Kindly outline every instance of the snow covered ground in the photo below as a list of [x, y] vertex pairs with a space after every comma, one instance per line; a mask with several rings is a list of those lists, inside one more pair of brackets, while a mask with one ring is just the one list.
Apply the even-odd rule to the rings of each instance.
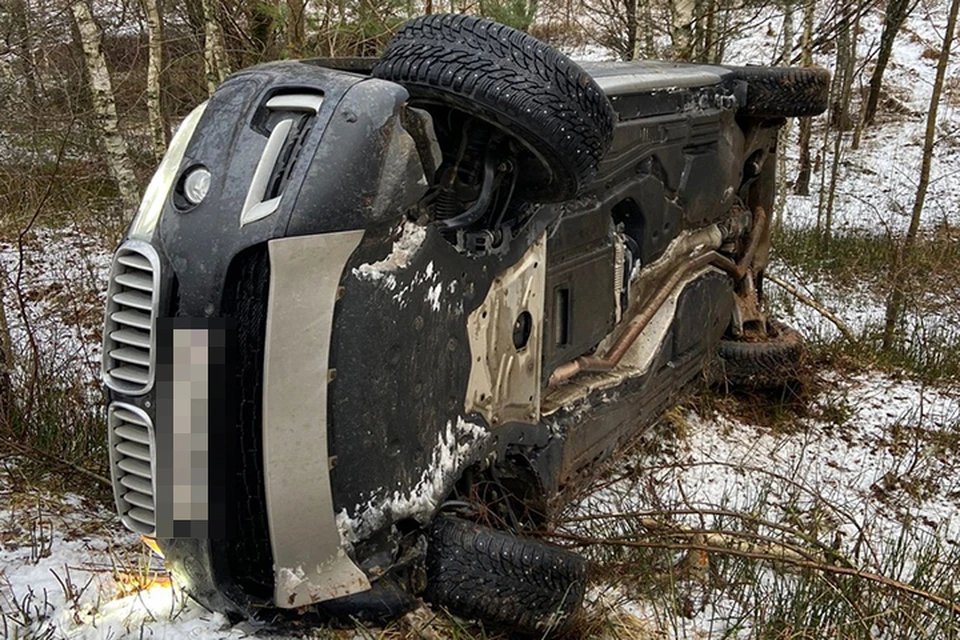
[[[908, 546], [925, 544], [934, 536], [946, 545], [957, 545], [960, 535], [960, 458], [956, 450], [960, 427], [960, 389], [928, 387], [889, 375], [870, 373], [848, 377], [829, 372], [824, 390], [813, 402], [815, 417], [805, 418], [787, 430], [776, 430], [719, 413], [683, 415], [683, 438], [665, 441], [657, 454], [624, 459], [611, 470], [610, 477], [620, 479], [582, 497], [567, 510], [570, 516], [693, 509], [737, 511], [777, 522], [788, 522], [790, 513], [822, 514], [820, 536], [826, 544], [840, 534], [839, 552], [866, 567], [883, 566], [884, 554], [902, 544], [903, 523], [910, 523]], [[0, 603], [10, 636], [20, 608], [29, 610], [36, 637], [99, 639], [131, 637], [170, 638], [241, 638], [253, 630], [248, 626], [230, 627], [224, 618], [178, 596], [133, 534], [126, 533], [112, 512], [74, 495], [62, 497], [18, 491], [7, 481], [0, 489]], [[722, 607], [705, 607], [691, 618], [681, 618], [675, 638], [686, 638], [710, 630], [718, 632], [734, 612]], [[652, 615], [649, 603], [620, 592], [618, 606], [638, 617]], [[701, 515], [674, 516], [675, 524], [698, 525]], [[566, 524], [561, 531], [584, 532], [584, 524]], [[132, 594], [135, 584], [149, 586]]]
[[[615, 480], [570, 507], [563, 531], [591, 535], [592, 524], [578, 519], [597, 514], [649, 514], [669, 520], [672, 526], [712, 527], [717, 512], [732, 512], [810, 532], [863, 569], [890, 572], [892, 556], [903, 560], [896, 577], [909, 583], [913, 572], [911, 560], [932, 544], [955, 549], [960, 543], [960, 464], [956, 456], [960, 434], [960, 389], [929, 387], [875, 372], [846, 377], [834, 372], [827, 374], [825, 390], [812, 403], [816, 417], [802, 419], [783, 432], [722, 414], [688, 412], [682, 417], [684, 437], [651, 456], [634, 457], [620, 462], [609, 473]], [[669, 638], [719, 637], [735, 621], [751, 615], [742, 602], [720, 597], [687, 616], [671, 617], [648, 600], [633, 598], [622, 590], [615, 593], [621, 607], [644, 620], [670, 617], [671, 625], [660, 629]], [[617, 525], [606, 524], [605, 535], [637, 527], [627, 519]]]
[[167, 581], [160, 562], [152, 557], [136, 536], [126, 531], [111, 511], [76, 495], [55, 496], [23, 489], [5, 480], [0, 487], [0, 592], [0, 632], [6, 638], [61, 638], [100, 640], [127, 638], [243, 638], [245, 629], [230, 629], [222, 615], [209, 613], [191, 601], [179, 596]]
[[54, 229], [39, 227], [23, 236], [22, 253], [17, 243], [0, 241], [0, 276], [3, 280], [4, 306], [13, 344], [25, 351], [36, 347], [40, 353], [40, 362], [50, 376], [73, 368], [87, 371], [91, 382], [97, 381], [101, 347], [102, 318], [110, 260], [110, 250], [89, 233], [74, 227]]

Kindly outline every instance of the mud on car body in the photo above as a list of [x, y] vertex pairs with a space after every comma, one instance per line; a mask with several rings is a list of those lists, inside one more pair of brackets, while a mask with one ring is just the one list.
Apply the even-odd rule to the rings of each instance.
[[[470, 16], [433, 15], [404, 26], [378, 62], [313, 60], [266, 64], [236, 73], [183, 122], [115, 258], [106, 317], [104, 360], [116, 505], [126, 526], [156, 540], [170, 567], [197, 600], [212, 608], [247, 618], [267, 608], [396, 615], [419, 595], [461, 613], [539, 633], [568, 625], [582, 598], [586, 567], [576, 555], [516, 535], [547, 522], [568, 488], [595, 473], [598, 463], [700, 383], [722, 344], [763, 343], [781, 330], [763, 315], [759, 290], [767, 260], [777, 134], [784, 117], [815, 115], [825, 107], [826, 74], [816, 70], [781, 70], [642, 62], [577, 65], [528, 35]], [[473, 522], [481, 512], [501, 522], [503, 531]]]

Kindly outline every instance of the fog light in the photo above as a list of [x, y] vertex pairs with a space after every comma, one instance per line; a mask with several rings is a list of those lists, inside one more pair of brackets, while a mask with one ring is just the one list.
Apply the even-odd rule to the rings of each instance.
[[184, 196], [191, 204], [196, 205], [203, 201], [209, 190], [211, 174], [206, 168], [198, 167], [191, 170], [185, 178], [183, 184]]

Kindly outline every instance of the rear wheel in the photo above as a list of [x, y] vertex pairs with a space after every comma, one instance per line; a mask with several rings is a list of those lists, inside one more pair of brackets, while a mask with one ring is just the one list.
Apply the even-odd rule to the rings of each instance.
[[739, 109], [739, 113], [746, 116], [775, 118], [816, 116], [824, 112], [828, 105], [830, 74], [825, 68], [791, 68], [739, 67], [735, 69], [735, 76], [747, 83], [747, 103]]
[[805, 352], [802, 336], [798, 331], [778, 321], [770, 320], [768, 324], [768, 337], [764, 340], [756, 341], [723, 339], [720, 343], [718, 358], [721, 379], [737, 386], [750, 386], [759, 387], [783, 385], [799, 379], [800, 373]]
[[527, 34], [489, 20], [461, 14], [433, 14], [411, 20], [399, 30], [372, 71], [374, 76], [404, 85], [416, 105], [438, 105], [465, 112], [493, 125], [523, 144], [519, 158], [517, 192], [524, 200], [547, 202], [567, 200], [590, 182], [613, 137], [614, 111], [602, 90], [587, 73], [564, 55]]

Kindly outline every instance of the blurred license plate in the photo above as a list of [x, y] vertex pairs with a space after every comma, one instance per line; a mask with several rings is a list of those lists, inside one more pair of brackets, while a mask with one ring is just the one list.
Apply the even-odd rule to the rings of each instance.
[[223, 536], [225, 529], [224, 498], [225, 426], [228, 409], [226, 393], [229, 332], [225, 319], [159, 318], [157, 324], [157, 376], [156, 417], [157, 470], [155, 499], [157, 538], [215, 538]]

